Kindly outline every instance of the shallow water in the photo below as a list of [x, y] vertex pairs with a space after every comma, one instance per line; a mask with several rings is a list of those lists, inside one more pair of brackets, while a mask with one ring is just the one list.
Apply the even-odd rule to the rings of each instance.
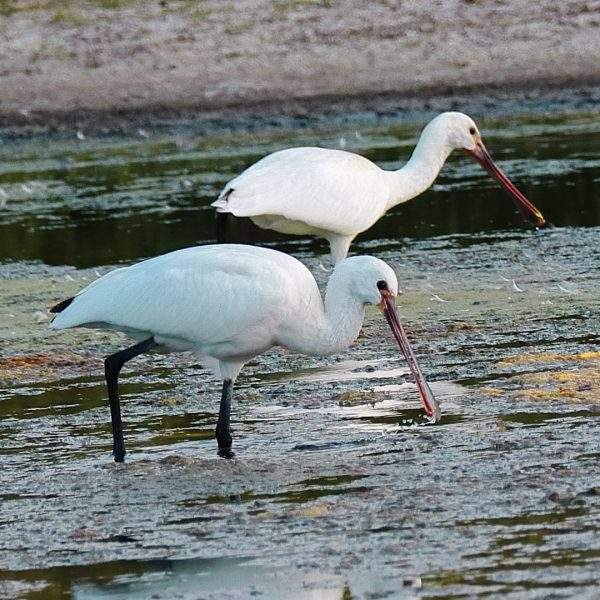
[[[110, 428], [100, 358], [124, 343], [115, 335], [97, 332], [48, 333], [43, 311], [115, 264], [214, 239], [213, 215], [208, 205], [229, 178], [268, 151], [292, 144], [342, 145], [391, 168], [408, 157], [417, 129], [406, 125], [374, 129], [200, 138], [180, 133], [77, 141], [42, 139], [0, 144], [0, 231], [0, 446], [2, 466], [0, 497], [0, 589], [2, 598], [336, 598], [595, 598], [600, 577], [600, 492], [598, 427], [600, 312], [600, 127], [596, 116], [484, 123], [485, 143], [508, 173], [557, 228], [540, 232], [528, 230], [503, 192], [464, 156], [453, 157], [431, 192], [391, 213], [361, 237], [352, 251], [375, 254], [393, 264], [401, 281], [400, 311], [445, 416], [437, 426], [426, 424], [406, 368], [376, 311], [368, 311], [365, 329], [356, 346], [337, 358], [313, 359], [274, 351], [251, 362], [240, 376], [233, 413], [237, 461], [217, 460], [213, 436], [220, 385], [191, 357], [141, 356], [124, 370], [121, 387], [129, 463], [123, 466], [110, 462]], [[325, 244], [261, 233], [241, 221], [233, 224], [230, 237], [270, 244], [297, 254], [323, 282], [327, 276], [319, 266]]]

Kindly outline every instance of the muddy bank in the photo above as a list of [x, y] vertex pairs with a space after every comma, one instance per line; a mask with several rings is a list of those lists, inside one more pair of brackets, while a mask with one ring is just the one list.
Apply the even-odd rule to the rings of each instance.
[[0, 5], [0, 72], [1, 78], [0, 121], [3, 125], [109, 127], [160, 120], [202, 115], [208, 120], [222, 118], [235, 121], [241, 116], [304, 118], [329, 112], [400, 111], [411, 105], [422, 110], [428, 100], [453, 104], [474, 91], [486, 93], [491, 89], [491, 104], [499, 97], [550, 88], [572, 91], [600, 83], [600, 21], [597, 2], [577, 0], [558, 3], [544, 0], [533, 5], [523, 0], [489, 3], [458, 0], [403, 2], [392, 0], [371, 3], [360, 0], [247, 0], [230, 4], [212, 0], [195, 3], [174, 0], [145, 2], [95, 0], [82, 4], [67, 0], [43, 3], [23, 0]]
[[150, 104], [142, 108], [72, 109], [61, 111], [28, 111], [24, 114], [0, 113], [0, 139], [32, 138], [42, 136], [78, 139], [83, 136], [102, 137], [117, 135], [147, 137], [152, 134], [215, 135], [258, 132], [270, 135], [278, 131], [304, 130], [327, 131], [348, 127], [377, 127], [395, 124], [425, 122], [441, 112], [448, 110], [459, 110], [472, 116], [481, 123], [487, 120], [534, 116], [553, 118], [600, 110], [600, 87], [590, 82], [587, 86], [578, 82], [577, 86], [531, 84], [518, 87], [500, 88], [490, 85], [482, 86], [430, 88], [404, 93], [395, 92], [348, 96], [333, 95], [246, 103], [242, 105], [200, 106]]

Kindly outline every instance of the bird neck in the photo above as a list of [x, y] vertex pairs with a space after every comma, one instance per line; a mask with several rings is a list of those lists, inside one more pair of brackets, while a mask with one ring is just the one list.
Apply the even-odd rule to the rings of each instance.
[[291, 342], [284, 345], [294, 351], [310, 355], [328, 355], [341, 352], [351, 345], [359, 335], [363, 323], [365, 310], [364, 305], [350, 290], [350, 282], [344, 275], [334, 271], [330, 278], [325, 295], [325, 301], [311, 311], [302, 319], [298, 319], [298, 324], [301, 320], [300, 331], [296, 331], [290, 338]]
[[389, 172], [391, 190], [390, 199], [387, 206], [388, 209], [413, 198], [426, 190], [432, 185], [453, 149], [444, 138], [439, 136], [435, 130], [425, 128], [419, 139], [418, 143], [406, 165], [397, 171]]

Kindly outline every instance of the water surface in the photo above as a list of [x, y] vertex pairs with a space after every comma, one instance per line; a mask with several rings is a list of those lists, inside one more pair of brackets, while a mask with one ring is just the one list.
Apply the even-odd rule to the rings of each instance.
[[[317, 133], [299, 132], [269, 137], [252, 134], [207, 138], [181, 135], [131, 139], [76, 140], [72, 143], [38, 140], [0, 146], [0, 184], [7, 202], [0, 215], [0, 260], [39, 260], [51, 265], [96, 266], [131, 260], [198, 243], [215, 241], [214, 214], [209, 205], [227, 181], [267, 153], [292, 145], [320, 145], [360, 152], [384, 168], [395, 169], [409, 158], [419, 129], [405, 125], [382, 130]], [[567, 227], [592, 227], [600, 223], [600, 210], [597, 200], [597, 181], [600, 176], [600, 125], [595, 118], [582, 117], [544, 122], [491, 123], [482, 127], [486, 144], [507, 173], [555, 225]], [[513, 204], [480, 167], [467, 156], [455, 152], [431, 190], [412, 201], [394, 209], [358, 239], [363, 242], [392, 238], [424, 239], [432, 236], [527, 228]], [[244, 220], [234, 227], [230, 237], [251, 241], [278, 242], [287, 249], [291, 238], [261, 232]], [[314, 247], [302, 242], [300, 247]]]
[[[454, 155], [429, 193], [390, 212], [352, 247], [354, 252], [373, 253], [394, 265], [401, 283], [400, 311], [445, 416], [439, 426], [426, 425], [407, 370], [378, 312], [369, 309], [364, 333], [351, 351], [326, 359], [292, 356], [277, 350], [252, 360], [240, 377], [233, 416], [237, 461], [217, 460], [213, 437], [220, 386], [193, 357], [139, 357], [124, 369], [121, 385], [128, 464], [113, 465], [101, 358], [126, 343], [116, 335], [89, 331], [48, 333], [43, 311], [114, 265], [215, 238], [211, 202], [228, 179], [266, 153], [288, 145], [317, 144], [356, 150], [387, 168], [396, 168], [409, 156], [418, 128], [404, 124], [372, 129], [227, 135], [213, 138], [149, 132], [131, 137], [76, 140], [38, 139], [0, 144], [0, 148], [0, 274], [0, 479], [0, 596], [51, 599], [248, 598], [351, 599], [366, 598], [594, 598], [600, 581], [600, 510], [599, 441], [600, 126], [597, 117], [584, 115], [563, 119], [538, 118], [482, 123], [485, 142], [504, 169], [557, 228], [537, 233], [523, 224], [511, 201], [467, 156]], [[327, 274], [318, 266], [326, 249], [324, 243], [260, 232], [243, 221], [233, 223], [230, 236], [290, 251], [307, 263], [323, 284]]]

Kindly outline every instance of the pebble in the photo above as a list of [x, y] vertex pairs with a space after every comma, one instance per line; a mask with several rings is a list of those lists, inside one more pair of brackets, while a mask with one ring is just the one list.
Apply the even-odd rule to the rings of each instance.
[[48, 320], [48, 315], [46, 311], [43, 311], [39, 310], [34, 313], [34, 318], [37, 323], [41, 323]]

